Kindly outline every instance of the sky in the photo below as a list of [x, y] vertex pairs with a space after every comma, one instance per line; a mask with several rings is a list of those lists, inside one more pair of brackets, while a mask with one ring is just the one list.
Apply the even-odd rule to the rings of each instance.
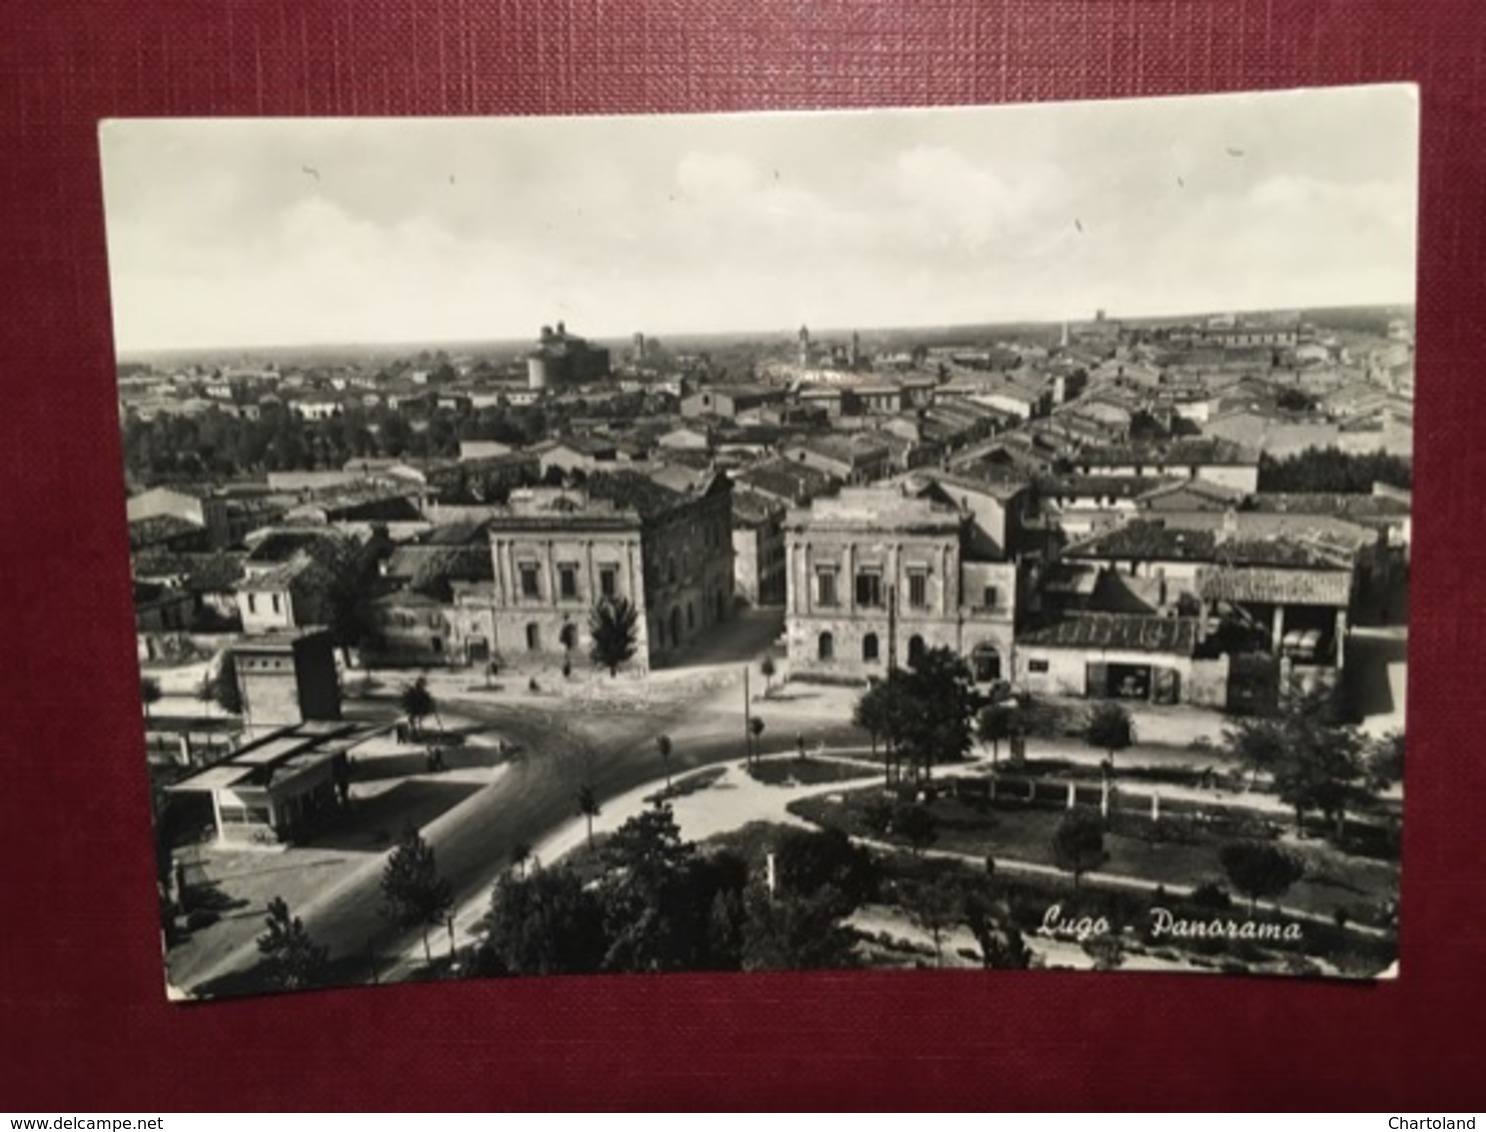
[[749, 330], [923, 326], [1175, 313], [1413, 302], [1419, 106], [1415, 87], [1395, 85], [1256, 94], [978, 108], [740, 115], [580, 118], [112, 120], [100, 127], [116, 343], [121, 352], [182, 348], [523, 339], [562, 319], [571, 331], [599, 338]]

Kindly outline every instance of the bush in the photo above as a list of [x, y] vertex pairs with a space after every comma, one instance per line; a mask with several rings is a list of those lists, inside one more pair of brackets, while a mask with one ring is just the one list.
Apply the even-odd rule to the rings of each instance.
[[1216, 882], [1209, 882], [1195, 888], [1188, 898], [1188, 902], [1197, 907], [1205, 909], [1225, 909], [1231, 907], [1232, 900], [1226, 889]]

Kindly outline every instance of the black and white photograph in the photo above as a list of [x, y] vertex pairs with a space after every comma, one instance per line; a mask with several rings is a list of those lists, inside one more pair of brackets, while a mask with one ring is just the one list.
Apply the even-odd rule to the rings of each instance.
[[549, 975], [857, 969], [1062, 970], [1355, 980], [1398, 976], [1413, 432], [1419, 101], [1415, 86], [1384, 85], [1081, 103], [716, 115], [490, 118], [119, 119], [99, 127], [137, 656], [141, 724], [156, 882], [165, 994], [180, 1002], [332, 987]]

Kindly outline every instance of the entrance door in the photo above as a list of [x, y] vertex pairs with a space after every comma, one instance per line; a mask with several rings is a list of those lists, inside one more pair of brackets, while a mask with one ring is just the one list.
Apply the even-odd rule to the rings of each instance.
[[1001, 680], [1001, 658], [995, 646], [988, 644], [983, 644], [976, 647], [972, 654], [972, 663], [975, 680], [980, 683], [989, 683]]

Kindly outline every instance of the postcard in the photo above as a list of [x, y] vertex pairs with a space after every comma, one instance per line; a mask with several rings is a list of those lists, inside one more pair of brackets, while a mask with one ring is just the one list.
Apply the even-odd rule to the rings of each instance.
[[177, 1001], [335, 986], [556, 974], [866, 968], [1065, 969], [1373, 979], [1397, 974], [1411, 496], [1418, 94], [1394, 85], [1090, 103], [745, 115], [580, 118], [113, 120], [100, 129], [141, 696], [166, 990]]

